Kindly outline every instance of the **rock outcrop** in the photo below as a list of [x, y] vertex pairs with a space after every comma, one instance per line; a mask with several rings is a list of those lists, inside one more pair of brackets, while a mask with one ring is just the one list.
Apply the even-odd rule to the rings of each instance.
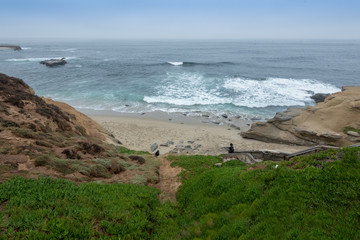
[[20, 46], [16, 45], [0, 45], [0, 50], [5, 49], [11, 49], [15, 51], [23, 50], [22, 49]]
[[355, 86], [353, 87], [343, 87], [342, 92], [332, 94], [326, 97], [324, 101], [319, 103], [315, 106], [306, 107], [302, 109], [298, 108], [289, 108], [286, 112], [278, 113], [274, 117], [266, 122], [260, 122], [254, 123], [249, 130], [241, 135], [246, 138], [256, 139], [261, 141], [300, 145], [310, 146], [322, 144], [336, 146], [345, 146], [360, 142], [360, 137], [357, 137], [352, 134], [345, 134], [345, 128], [360, 129], [360, 87]]
[[60, 59], [52, 59], [41, 61], [40, 64], [43, 64], [49, 67], [54, 67], [64, 65], [67, 63], [65, 59], [66, 58], [62, 58]]

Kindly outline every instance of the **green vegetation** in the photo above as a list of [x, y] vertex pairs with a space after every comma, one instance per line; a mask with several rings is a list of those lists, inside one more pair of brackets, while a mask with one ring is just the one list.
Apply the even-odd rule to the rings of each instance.
[[0, 224], [0, 239], [16, 239], [20, 238], [35, 239], [78, 239], [101, 238], [106, 239], [110, 238], [119, 239], [115, 236], [123, 236], [123, 239], [149, 239], [152, 231], [160, 226], [163, 211], [159, 213], [161, 206], [157, 196], [159, 190], [143, 186], [124, 184], [101, 184], [91, 183], [78, 186], [69, 181], [46, 178], [35, 180], [16, 178], [0, 184], [0, 207], [2, 220]]
[[118, 152], [118, 153], [127, 154], [138, 154], [142, 155], [143, 154], [148, 155], [151, 153], [143, 151], [139, 151], [131, 150], [125, 147], [121, 146], [117, 146], [116, 148]]
[[171, 161], [173, 161], [171, 165], [173, 167], [178, 166], [184, 169], [180, 175], [181, 176], [183, 180], [185, 180], [193, 176], [196, 176], [206, 171], [207, 170], [214, 168], [214, 164], [222, 161], [221, 157], [215, 156], [205, 156], [199, 155], [191, 156], [187, 156], [183, 155], [185, 156], [170, 156], [167, 158]]
[[360, 134], [360, 129], [358, 129], [348, 126], [346, 126], [343, 131], [346, 135], [349, 131], [353, 131], [356, 132]]
[[18, 127], [20, 126], [16, 123], [12, 121], [7, 120], [3, 120], [2, 122], [2, 126], [5, 127]]
[[11, 150], [12, 148], [10, 144], [6, 141], [1, 141], [0, 139], [0, 153], [3, 154], [8, 154]]
[[32, 138], [36, 139], [37, 138], [37, 134], [31, 130], [25, 128], [21, 128], [17, 127], [11, 130], [12, 133], [17, 136], [23, 138]]
[[[296, 157], [289, 161], [259, 163], [250, 169], [240, 161], [232, 160], [217, 168], [214, 164], [221, 161], [220, 157], [208, 156], [169, 156], [173, 166], [183, 167], [182, 183], [177, 194], [177, 203], [160, 203], [158, 199], [159, 191], [153, 188], [131, 184], [99, 184], [95, 183], [76, 185], [68, 181], [43, 178], [36, 180], [16, 178], [0, 184], [0, 239], [32, 238], [43, 239], [69, 238], [136, 239], [359, 239], [360, 232], [360, 148], [346, 148], [339, 150], [330, 150], [308, 156]], [[105, 168], [111, 165], [109, 161], [97, 158], [96, 164]], [[139, 175], [131, 181], [136, 184], [143, 184], [146, 179]], [[141, 168], [148, 163], [146, 158], [146, 163], [136, 167]]]
[[46, 142], [42, 141], [35, 141], [35, 144], [39, 146], [43, 146], [49, 148], [53, 147], [52, 146], [52, 145]]

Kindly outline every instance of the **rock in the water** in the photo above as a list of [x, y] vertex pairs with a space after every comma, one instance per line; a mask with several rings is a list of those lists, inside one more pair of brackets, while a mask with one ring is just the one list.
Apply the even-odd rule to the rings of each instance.
[[50, 67], [52, 67], [64, 65], [68, 62], [65, 61], [65, 58], [60, 58], [62, 59], [52, 59], [41, 61], [40, 63]]
[[358, 132], [352, 131], [348, 131], [347, 134], [348, 135], [355, 137], [360, 137], [360, 134]]
[[224, 118], [228, 118], [228, 116], [229, 115], [225, 114], [220, 115]]
[[22, 48], [20, 46], [16, 45], [0, 45], [0, 50], [5, 49], [11, 49], [15, 51], [22, 50]]
[[157, 148], [158, 150], [158, 145], [159, 144], [155, 143], [150, 147], [151, 152], [154, 152]]
[[322, 102], [324, 102], [325, 98], [331, 94], [325, 93], [317, 93], [310, 97], [312, 99], [317, 103]]

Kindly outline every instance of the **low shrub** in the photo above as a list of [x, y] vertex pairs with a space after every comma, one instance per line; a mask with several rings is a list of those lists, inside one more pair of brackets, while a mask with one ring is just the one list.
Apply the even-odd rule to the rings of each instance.
[[36, 158], [34, 163], [36, 167], [40, 166], [44, 166], [48, 165], [50, 161], [50, 157], [49, 157], [45, 155], [44, 156], [40, 156]]
[[5, 127], [19, 127], [17, 128], [21, 127], [16, 123], [12, 121], [8, 120], [3, 120], [2, 122], [2, 126]]
[[136, 161], [140, 164], [144, 164], [146, 162], [145, 158], [141, 157], [142, 156], [130, 155], [129, 157], [131, 160]]
[[84, 127], [80, 126], [76, 126], [75, 128], [78, 133], [82, 136], [87, 136], [86, 129]]
[[49, 143], [42, 141], [35, 141], [35, 144], [39, 146], [43, 146], [48, 148], [52, 148], [54, 146]]
[[11, 131], [14, 135], [22, 138], [31, 138], [35, 139], [39, 137], [32, 131], [28, 129], [21, 128], [15, 127], [17, 128], [13, 128]]
[[111, 176], [111, 175], [108, 171], [104, 166], [100, 164], [97, 164], [90, 167], [90, 175], [94, 177], [103, 178], [110, 178]]

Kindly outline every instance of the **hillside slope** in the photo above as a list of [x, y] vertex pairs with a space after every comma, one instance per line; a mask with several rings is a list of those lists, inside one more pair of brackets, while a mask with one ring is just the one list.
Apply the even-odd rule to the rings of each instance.
[[36, 96], [33, 91], [23, 80], [5, 75], [0, 73], [0, 182], [15, 175], [19, 175], [29, 177], [50, 176], [69, 179], [77, 181], [90, 181], [101, 178], [105, 181], [123, 181], [128, 182], [135, 177], [134, 181], [143, 183], [158, 181], [157, 171], [159, 164], [157, 160], [148, 154], [141, 156], [135, 152], [128, 152], [124, 147], [116, 146], [119, 142], [105, 132], [100, 125], [85, 115], [77, 111], [67, 104]]

